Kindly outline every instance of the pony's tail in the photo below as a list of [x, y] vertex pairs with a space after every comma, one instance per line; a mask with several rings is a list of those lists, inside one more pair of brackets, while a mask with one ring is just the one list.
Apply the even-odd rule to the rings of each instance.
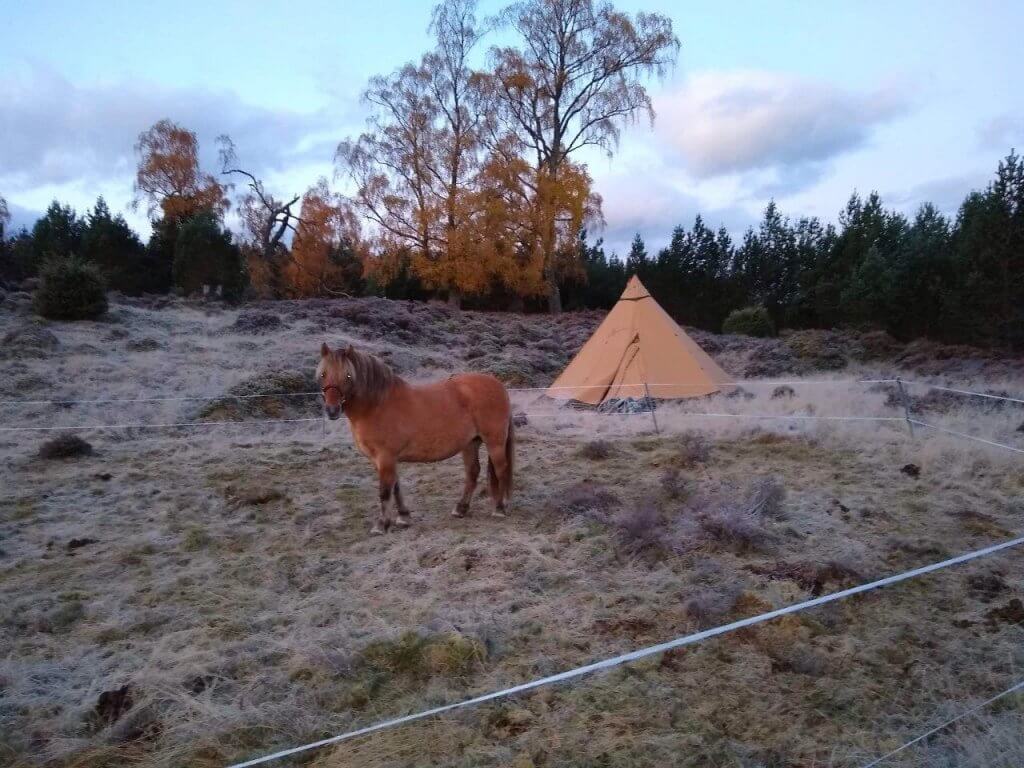
[[507, 436], [505, 445], [506, 461], [506, 467], [504, 481], [506, 499], [510, 499], [513, 487], [515, 443], [514, 430], [514, 423], [510, 417], [508, 424]]
[[514, 426], [510, 417], [505, 443], [505, 465], [501, 478], [499, 476], [492, 459], [488, 457], [487, 469], [492, 494], [496, 501], [502, 502], [510, 500], [513, 482], [514, 468]]

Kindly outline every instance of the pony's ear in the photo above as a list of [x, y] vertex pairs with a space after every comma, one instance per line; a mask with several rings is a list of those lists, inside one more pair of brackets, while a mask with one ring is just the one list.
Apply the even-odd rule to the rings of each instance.
[[342, 354], [346, 357], [351, 357], [355, 350], [352, 344], [348, 344]]
[[327, 357], [331, 352], [329, 345], [325, 341], [321, 347], [321, 357]]

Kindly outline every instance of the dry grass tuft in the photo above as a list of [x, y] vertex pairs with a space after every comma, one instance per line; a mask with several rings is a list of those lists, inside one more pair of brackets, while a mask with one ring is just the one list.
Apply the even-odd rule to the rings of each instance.
[[749, 507], [754, 514], [774, 520], [782, 520], [786, 518], [786, 513], [783, 505], [786, 497], [785, 488], [777, 478], [763, 477], [753, 483], [749, 492]]
[[392, 679], [408, 682], [423, 683], [435, 676], [450, 678], [464, 678], [483, 666], [487, 658], [486, 648], [478, 640], [455, 633], [440, 635], [424, 635], [410, 631], [395, 639], [374, 641], [365, 647], [355, 661], [354, 667], [361, 678], [372, 683], [373, 687], [378, 688]]
[[198, 418], [216, 420], [239, 420], [259, 418], [289, 418], [319, 414], [319, 404], [316, 394], [318, 388], [312, 364], [308, 371], [277, 371], [251, 377], [231, 387], [225, 397], [207, 402], [198, 412]]
[[679, 464], [682, 468], [689, 468], [701, 464], [706, 464], [710, 458], [711, 448], [709, 441], [704, 435], [696, 432], [685, 432], [678, 437], [677, 441], [678, 449], [676, 457]]
[[770, 565], [749, 565], [747, 570], [774, 580], [788, 580], [793, 581], [816, 597], [822, 594], [828, 585], [835, 585], [841, 588], [852, 586], [864, 580], [864, 567], [839, 559], [821, 563], [802, 561], [789, 563], [780, 561]]
[[662, 473], [660, 480], [660, 486], [667, 497], [672, 500], [678, 500], [684, 498], [688, 491], [687, 481], [680, 471], [678, 467], [667, 467]]
[[685, 615], [695, 621], [700, 630], [721, 624], [735, 609], [743, 591], [740, 587], [727, 587], [723, 590], [711, 588], [704, 589], [688, 597], [683, 604], [683, 610]]
[[786, 492], [778, 479], [763, 477], [750, 484], [742, 493], [731, 489], [719, 489], [713, 493], [700, 495], [688, 505], [688, 512], [683, 519], [696, 519], [696, 529], [684, 526], [681, 540], [677, 544], [677, 550], [686, 551], [700, 545], [701, 538], [727, 547], [739, 553], [763, 551], [778, 538], [768, 527], [769, 522], [785, 519], [783, 504]]
[[720, 502], [702, 513], [698, 519], [699, 528], [707, 538], [741, 553], [762, 551], [774, 540], [774, 536], [769, 532], [757, 517], [748, 510], [744, 510], [728, 502]]
[[650, 550], [664, 548], [663, 534], [664, 530], [661, 513], [651, 503], [644, 503], [621, 512], [614, 518], [614, 523], [625, 550], [632, 553], [637, 553]]
[[605, 520], [608, 512], [620, 503], [618, 496], [599, 483], [589, 482], [582, 482], [572, 486], [554, 497], [557, 509], [566, 515], [583, 515]]
[[600, 439], [587, 442], [582, 446], [578, 452], [580, 457], [593, 461], [602, 461], [611, 457], [615, 452], [614, 446], [607, 440]]

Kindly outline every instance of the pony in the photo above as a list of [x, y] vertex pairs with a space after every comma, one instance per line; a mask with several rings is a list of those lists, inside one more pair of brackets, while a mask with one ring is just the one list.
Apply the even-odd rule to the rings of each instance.
[[[515, 439], [509, 395], [503, 384], [491, 375], [476, 373], [455, 374], [443, 381], [413, 385], [395, 374], [383, 361], [350, 345], [334, 351], [324, 342], [316, 371], [327, 417], [335, 421], [343, 414], [348, 418], [356, 446], [373, 464], [378, 474], [380, 511], [370, 533], [385, 534], [393, 526], [406, 529], [412, 522], [399, 485], [397, 467], [400, 462], [440, 462], [461, 453], [465, 469], [465, 482], [462, 494], [452, 513], [456, 517], [467, 516], [480, 473], [479, 447], [484, 443], [488, 454], [488, 483], [496, 517], [504, 517], [512, 490]], [[389, 514], [392, 496], [398, 513], [393, 520]]]

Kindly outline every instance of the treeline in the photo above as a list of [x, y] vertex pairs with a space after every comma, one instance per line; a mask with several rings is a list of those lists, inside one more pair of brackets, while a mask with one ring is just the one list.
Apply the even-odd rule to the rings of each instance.
[[1024, 349], [1024, 161], [1012, 151], [999, 165], [994, 180], [983, 190], [969, 193], [952, 221], [926, 202], [912, 218], [885, 208], [877, 192], [862, 198], [855, 193], [838, 216], [838, 226], [812, 218], [789, 219], [781, 214], [774, 202], [768, 204], [759, 226], [750, 228], [737, 243], [724, 228], [711, 229], [699, 215], [690, 228], [676, 227], [667, 246], [651, 254], [638, 234], [624, 260], [605, 254], [600, 242], [592, 245], [581, 239], [580, 251], [587, 278], [585, 284], [564, 286], [570, 307], [608, 307], [621, 292], [629, 276], [637, 273], [670, 314], [682, 323], [719, 332], [729, 313], [747, 306], [764, 306], [777, 328], [795, 328], [851, 326], [883, 329], [902, 339], [925, 336], [949, 342], [993, 345], [1016, 350]]
[[[83, 215], [55, 200], [33, 227], [14, 234], [4, 232], [9, 217], [5, 201], [0, 196], [0, 280], [14, 283], [36, 276], [55, 263], [84, 262], [99, 269], [107, 287], [129, 295], [175, 291], [183, 295], [212, 292], [230, 301], [248, 296], [287, 298], [327, 295], [359, 295], [365, 288], [359, 226], [351, 211], [322, 179], [304, 194], [282, 203], [266, 192], [260, 179], [239, 167], [231, 138], [220, 136], [221, 180], [200, 168], [198, 139], [192, 131], [163, 119], [141, 134], [135, 149], [138, 160], [133, 205], [145, 207], [151, 218], [151, 235], [145, 244], [120, 214], [113, 215], [102, 197]], [[234, 205], [241, 230], [238, 237], [225, 225], [225, 215]], [[240, 175], [248, 183], [238, 192], [226, 179]], [[302, 217], [292, 210], [301, 203]]]
[[[770, 202], [759, 225], [749, 229], [737, 243], [725, 228], [711, 229], [699, 214], [690, 228], [675, 227], [666, 246], [651, 254], [638, 234], [624, 260], [580, 232], [573, 257], [578, 267], [559, 278], [559, 292], [570, 309], [611, 307], [621, 293], [629, 276], [637, 273], [671, 315], [684, 324], [719, 332], [730, 312], [749, 306], [765, 307], [777, 329], [850, 326], [884, 329], [902, 340], [923, 336], [945, 341], [1024, 349], [1024, 161], [1013, 151], [1001, 163], [986, 189], [968, 194], [952, 221], [926, 202], [912, 218], [885, 208], [877, 193], [851, 197], [835, 225], [812, 218], [788, 219]], [[212, 209], [194, 206], [193, 194], [161, 199], [151, 238], [145, 245], [120, 215], [112, 215], [102, 198], [81, 218], [70, 207], [54, 202], [29, 232], [5, 233], [7, 206], [0, 196], [0, 279], [15, 282], [35, 275], [49, 259], [75, 254], [101, 268], [110, 287], [128, 294], [200, 291], [204, 285], [218, 286], [227, 299], [247, 292], [282, 297], [372, 294], [421, 299], [437, 295], [412, 271], [410, 254], [375, 255], [360, 235], [355, 213], [321, 183], [305, 194], [290, 248], [270, 235], [267, 248], [259, 249], [253, 236], [267, 230], [254, 226], [238, 246]], [[472, 300], [480, 308], [507, 308], [517, 297], [509, 291], [494, 290]], [[197, 197], [222, 201], [223, 187], [215, 197], [210, 189]]]

